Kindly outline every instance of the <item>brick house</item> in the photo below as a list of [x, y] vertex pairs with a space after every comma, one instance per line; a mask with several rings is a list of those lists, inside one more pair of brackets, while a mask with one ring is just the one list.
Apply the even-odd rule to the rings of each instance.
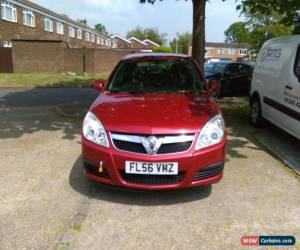
[[132, 48], [142, 49], [146, 49], [148, 47], [146, 47], [147, 45], [142, 41], [134, 37], [132, 37], [128, 39], [131, 43]]
[[54, 12], [32, 2], [27, 0], [0, 0], [1, 7], [0, 26], [0, 47], [12, 47], [12, 41], [15, 40], [59, 40], [63, 41], [71, 48], [116, 48], [117, 45], [115, 40], [99, 33], [90, 27], [84, 26], [64, 15], [61, 15]]
[[[208, 59], [227, 59], [235, 61], [240, 61], [248, 57], [248, 52], [251, 48], [251, 45], [247, 44], [224, 43], [217, 43], [207, 42], [205, 48], [205, 58]], [[191, 55], [192, 49], [191, 45], [189, 48], [189, 55]]]
[[145, 44], [146, 44], [147, 48], [151, 48], [152, 49], [156, 47], [160, 47], [160, 45], [156, 43], [149, 39], [147, 39], [142, 42]]
[[117, 49], [118, 48], [131, 48], [132, 44], [130, 43], [132, 42], [127, 39], [119, 35], [114, 35], [110, 38], [113, 38], [116, 42]]
[[156, 47], [160, 47], [160, 45], [154, 42], [149, 39], [142, 41], [134, 37], [127, 39], [119, 35], [114, 35], [110, 38], [112, 38], [116, 40], [117, 48], [124, 48], [141, 49], [150, 50], [155, 48]]

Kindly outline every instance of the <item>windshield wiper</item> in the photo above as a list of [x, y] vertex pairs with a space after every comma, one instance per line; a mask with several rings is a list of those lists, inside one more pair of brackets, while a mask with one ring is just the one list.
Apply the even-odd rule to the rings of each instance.
[[143, 93], [147, 91], [132, 90], [111, 90], [108, 92], [115, 93]]

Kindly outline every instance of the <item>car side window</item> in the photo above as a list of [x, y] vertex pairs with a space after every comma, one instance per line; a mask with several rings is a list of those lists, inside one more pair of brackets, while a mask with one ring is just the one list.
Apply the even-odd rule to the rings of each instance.
[[294, 72], [300, 83], [300, 44], [298, 47], [295, 63], [294, 68]]
[[239, 71], [242, 72], [249, 72], [251, 69], [251, 67], [247, 65], [243, 64], [239, 64]]
[[238, 68], [236, 64], [230, 64], [226, 66], [225, 71], [226, 73], [233, 74], [238, 72]]

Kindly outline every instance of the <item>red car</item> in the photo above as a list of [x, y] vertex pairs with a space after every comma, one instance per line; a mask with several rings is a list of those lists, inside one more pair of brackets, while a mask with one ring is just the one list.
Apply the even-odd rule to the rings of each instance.
[[216, 183], [222, 178], [224, 166], [226, 146], [226, 133], [223, 118], [220, 110], [211, 96], [220, 86], [218, 82], [206, 83], [196, 62], [189, 57], [181, 55], [159, 54], [134, 54], [127, 56], [120, 61], [105, 84], [98, 80], [92, 83], [93, 87], [99, 89], [101, 93], [92, 106], [84, 119], [82, 134], [82, 152], [85, 168], [86, 177], [95, 181], [127, 188], [155, 190], [185, 188]]

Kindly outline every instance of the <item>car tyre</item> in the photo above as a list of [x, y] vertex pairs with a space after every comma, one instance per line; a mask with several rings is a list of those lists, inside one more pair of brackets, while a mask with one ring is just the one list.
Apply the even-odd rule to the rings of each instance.
[[262, 117], [262, 113], [260, 100], [258, 96], [256, 95], [252, 98], [251, 102], [250, 111], [250, 117], [249, 115], [250, 122], [254, 127], [259, 128], [263, 127], [264, 123], [264, 118]]

